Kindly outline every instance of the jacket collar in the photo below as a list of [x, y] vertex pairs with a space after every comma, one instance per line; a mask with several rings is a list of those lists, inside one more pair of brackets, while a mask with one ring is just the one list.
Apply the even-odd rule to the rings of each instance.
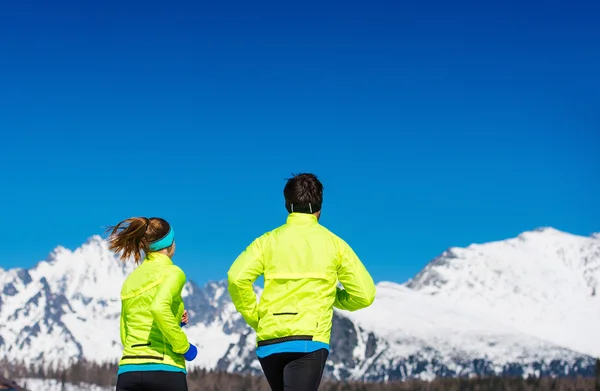
[[151, 252], [145, 256], [144, 262], [150, 261], [150, 262], [162, 264], [167, 265], [172, 265], [173, 263], [171, 259], [167, 256], [161, 253], [155, 252]]
[[309, 225], [318, 224], [318, 222], [317, 218], [313, 214], [299, 213], [290, 213], [287, 218], [286, 224], [303, 225]]

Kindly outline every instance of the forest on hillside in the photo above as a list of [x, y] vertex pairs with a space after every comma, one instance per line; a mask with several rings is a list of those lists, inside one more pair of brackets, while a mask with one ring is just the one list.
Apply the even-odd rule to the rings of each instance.
[[[466, 391], [540, 391], [544, 390], [565, 391], [600, 391], [600, 360], [596, 360], [596, 377], [535, 378], [501, 377], [469, 378], [442, 378], [431, 381], [409, 380], [401, 382], [384, 382], [335, 381], [324, 379], [319, 391]], [[101, 365], [82, 361], [66, 369], [45, 369], [29, 367], [22, 364], [0, 362], [3, 376], [15, 379], [24, 378], [54, 379], [63, 383], [82, 384], [93, 384], [103, 387], [112, 388], [116, 383], [117, 364], [107, 364]], [[188, 385], [189, 391], [271, 391], [264, 377], [241, 374], [200, 370], [191, 370], [188, 375]]]

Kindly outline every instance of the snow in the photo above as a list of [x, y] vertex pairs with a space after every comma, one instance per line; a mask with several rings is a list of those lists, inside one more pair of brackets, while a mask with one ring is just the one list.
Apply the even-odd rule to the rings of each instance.
[[[426, 370], [417, 375], [425, 380], [434, 376], [433, 362], [438, 362], [457, 373], [468, 371], [473, 358], [491, 361], [494, 370], [501, 372], [504, 364], [521, 363], [525, 371], [534, 371], [531, 365], [556, 359], [573, 362], [587, 355], [600, 357], [600, 339], [595, 337], [600, 326], [600, 239], [597, 234], [587, 237], [574, 235], [546, 227], [524, 233], [513, 239], [449, 249], [431, 262], [408, 283], [380, 282], [377, 286], [377, 298], [371, 307], [357, 312], [336, 311], [337, 315], [350, 319], [356, 337], [347, 356], [329, 362], [331, 373], [355, 378], [374, 377], [385, 381], [393, 369], [409, 376], [417, 367], [411, 356], [427, 363]], [[28, 271], [22, 269], [0, 270], [0, 356], [32, 363], [46, 362], [65, 363], [83, 358], [99, 362], [117, 360], [122, 352], [119, 337], [120, 287], [135, 265], [119, 261], [101, 237], [95, 235], [74, 251], [59, 246], [43, 261]], [[212, 282], [201, 288], [189, 281], [182, 292], [192, 321], [184, 329], [190, 341], [199, 347], [199, 356], [189, 367], [216, 369], [260, 371], [260, 367], [254, 355], [255, 336], [245, 324], [228, 297], [225, 282]], [[375, 338], [374, 350], [367, 359], [368, 338]]]
[[[33, 279], [44, 277], [50, 282], [53, 289], [61, 290], [66, 297], [71, 298], [76, 297], [98, 299], [115, 298], [115, 286], [119, 290], [121, 285], [128, 273], [134, 269], [134, 262], [120, 263], [108, 248], [108, 244], [98, 235], [92, 237], [82, 246], [73, 252], [61, 247], [57, 248], [46, 261], [41, 262], [30, 272]], [[120, 305], [117, 299], [116, 304]]]
[[221, 324], [214, 323], [210, 325], [198, 324], [190, 327], [186, 332], [189, 340], [197, 346], [199, 353], [198, 358], [188, 365], [191, 368], [195, 367], [208, 368], [214, 368], [216, 363], [226, 354], [229, 346], [236, 343], [240, 337], [234, 334], [230, 335], [224, 333]]
[[65, 383], [64, 389], [60, 381], [49, 379], [45, 379], [25, 378], [16, 380], [17, 384], [21, 385], [29, 391], [108, 391], [112, 391], [115, 387], [105, 388], [88, 384], [79, 384]]
[[371, 330], [390, 343], [386, 354], [392, 359], [421, 354], [427, 346], [434, 351], [430, 357], [438, 355], [455, 358], [480, 356], [484, 352], [483, 358], [499, 364], [510, 363], [530, 363], [540, 360], [565, 359], [578, 357], [576, 353], [567, 351], [543, 340], [520, 333], [517, 328], [488, 319], [483, 314], [459, 307], [450, 298], [431, 296], [414, 291], [401, 285], [390, 283], [379, 283], [378, 288], [378, 296], [373, 305], [365, 310], [344, 314], [364, 328]]
[[458, 310], [477, 313], [503, 327], [510, 327], [522, 333], [593, 356], [600, 356], [600, 339], [591, 337], [600, 326], [600, 296], [592, 294], [600, 288], [600, 241], [566, 233], [550, 228], [522, 233], [518, 238], [484, 244], [474, 244], [465, 249], [451, 249], [446, 258], [432, 263], [416, 278], [406, 285], [415, 291], [438, 298], [439, 302], [451, 301]]

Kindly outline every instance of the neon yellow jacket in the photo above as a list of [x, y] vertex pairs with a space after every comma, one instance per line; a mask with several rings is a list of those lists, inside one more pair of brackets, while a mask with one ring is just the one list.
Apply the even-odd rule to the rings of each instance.
[[[329, 343], [332, 324], [333, 307], [353, 311], [367, 307], [374, 301], [376, 289], [372, 278], [355, 253], [348, 244], [320, 224], [315, 216], [310, 214], [290, 213], [285, 224], [255, 239], [234, 262], [228, 272], [228, 289], [235, 306], [247, 322], [257, 333], [257, 343], [285, 341], [297, 339]], [[252, 284], [260, 275], [264, 275], [264, 286], [259, 305]], [[337, 287], [338, 281], [343, 285], [344, 289]]]
[[135, 269], [127, 278], [122, 287], [121, 294], [122, 306], [120, 328], [121, 341], [124, 347], [120, 365], [129, 364], [157, 363], [170, 365], [185, 369], [185, 360], [182, 355], [189, 349], [189, 341], [179, 325], [185, 308], [181, 295], [186, 278], [184, 272], [172, 263], [171, 259], [165, 255], [153, 252], [148, 254], [140, 266]]

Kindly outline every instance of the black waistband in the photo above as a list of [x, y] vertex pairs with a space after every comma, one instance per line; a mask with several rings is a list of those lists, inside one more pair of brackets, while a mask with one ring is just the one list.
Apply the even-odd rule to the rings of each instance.
[[164, 357], [148, 355], [129, 355], [125, 356], [122, 356], [121, 358], [122, 360], [133, 359], [146, 359], [155, 360], [164, 361]]
[[313, 336], [303, 335], [299, 335], [297, 336], [289, 336], [272, 339], [259, 341], [258, 340], [257, 345], [260, 347], [284, 342], [295, 341], [311, 341], [313, 340]]

